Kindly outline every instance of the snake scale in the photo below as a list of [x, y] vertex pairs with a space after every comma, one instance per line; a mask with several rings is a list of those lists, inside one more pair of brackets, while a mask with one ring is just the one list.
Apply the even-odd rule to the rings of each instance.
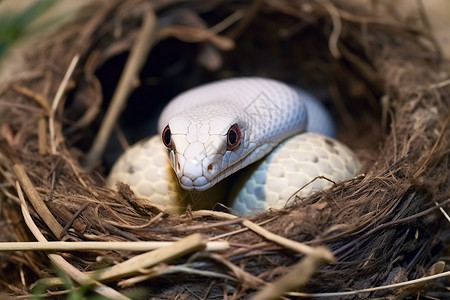
[[[221, 80], [191, 89], [177, 96], [166, 105], [159, 118], [158, 125], [159, 135], [151, 137], [132, 146], [120, 157], [113, 167], [107, 180], [108, 185], [114, 188], [117, 182], [127, 183], [136, 195], [162, 205], [172, 212], [182, 212], [188, 203], [196, 200], [214, 203], [227, 193], [229, 209], [235, 214], [250, 214], [271, 208], [283, 208], [292, 195], [303, 197], [317, 191], [331, 187], [333, 183], [350, 179], [360, 171], [361, 165], [356, 155], [347, 147], [333, 138], [335, 131], [331, 117], [321, 103], [302, 90], [275, 80], [255, 77], [245, 77]], [[243, 172], [225, 187], [222, 181], [238, 171]]]

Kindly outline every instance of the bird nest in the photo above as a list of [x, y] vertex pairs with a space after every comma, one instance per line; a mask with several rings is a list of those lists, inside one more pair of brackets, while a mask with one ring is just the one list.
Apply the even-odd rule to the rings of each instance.
[[[77, 18], [50, 36], [35, 43], [25, 55], [25, 66], [1, 85], [0, 115], [1, 238], [12, 250], [1, 255], [2, 291], [14, 294], [42, 293], [48, 296], [83, 290], [119, 298], [133, 286], [141, 298], [235, 298], [250, 297], [257, 299], [312, 295], [346, 298], [421, 295], [449, 297], [444, 281], [421, 281], [417, 279], [446, 273], [445, 256], [449, 254], [448, 225], [444, 212], [450, 208], [449, 114], [450, 88], [437, 45], [419, 18], [407, 24], [381, 3], [369, 10], [350, 1], [325, 0], [229, 2], [225, 1], [100, 1], [78, 14]], [[134, 195], [125, 185], [116, 192], [105, 187], [105, 175], [125, 134], [131, 143], [152, 133], [152, 126], [144, 127], [144, 122], [155, 119], [165, 102], [181, 91], [211, 80], [237, 76], [263, 76], [302, 86], [325, 101], [338, 124], [338, 138], [355, 150], [364, 166], [362, 175], [304, 199], [297, 199], [288, 207], [243, 218], [229, 216], [220, 204], [215, 211], [195, 211], [188, 208], [183, 215], [169, 214]], [[113, 116], [120, 113], [123, 99], [129, 99], [119, 122], [115, 122]], [[382, 287], [396, 283], [406, 284], [388, 289]], [[108, 134], [114, 133], [107, 145]]]

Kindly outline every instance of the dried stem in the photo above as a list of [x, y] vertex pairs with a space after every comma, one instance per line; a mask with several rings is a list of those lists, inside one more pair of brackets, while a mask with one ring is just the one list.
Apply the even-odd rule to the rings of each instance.
[[[67, 242], [57, 241], [55, 242], [51, 241], [49, 242], [0, 242], [0, 251], [37, 251], [41, 250], [48, 251], [90, 251], [95, 250], [118, 251], [133, 251], [144, 252], [166, 247], [172, 246], [174, 242], [159, 241], [131, 242]], [[216, 242], [207, 242], [205, 249], [205, 251], [223, 251], [229, 249], [230, 247], [229, 243], [225, 241], [218, 241]]]
[[20, 184], [24, 189], [27, 195], [29, 200], [34, 208], [38, 214], [53, 233], [57, 238], [62, 238], [61, 235], [63, 232], [63, 227], [59, 224], [42, 199], [32, 183], [25, 170], [24, 166], [19, 164], [14, 164], [13, 168], [15, 175]]
[[[109, 287], [105, 286], [94, 280], [87, 275], [81, 272], [69, 263], [63, 258], [59, 255], [55, 254], [48, 254], [48, 256], [53, 263], [59, 268], [68, 274], [72, 279], [81, 284], [91, 284], [95, 286], [93, 290], [102, 295], [113, 299], [126, 300], [132, 300], [129, 298], [124, 296], [113, 289]], [[26, 205], [25, 199], [19, 182], [16, 182], [16, 187], [19, 198], [20, 198], [22, 211], [25, 222], [30, 230], [38, 241], [43, 243], [47, 242], [47, 241], [33, 221]]]
[[156, 17], [153, 12], [149, 12], [144, 15], [144, 21], [140, 33], [127, 61], [124, 70], [120, 79], [118, 85], [102, 123], [94, 142], [88, 154], [88, 164], [86, 167], [89, 171], [98, 162], [103, 153], [110, 135], [113, 130], [119, 116], [126, 104], [127, 99], [132, 90], [137, 87], [137, 82], [138, 74], [144, 64], [149, 53], [155, 41], [157, 30]]

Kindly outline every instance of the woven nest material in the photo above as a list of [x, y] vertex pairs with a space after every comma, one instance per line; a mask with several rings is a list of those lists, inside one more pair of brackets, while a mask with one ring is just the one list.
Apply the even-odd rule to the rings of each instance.
[[[133, 273], [107, 279], [109, 287], [120, 291], [130, 284], [128, 277], [138, 278], [134, 284], [147, 288], [146, 298], [234, 298], [257, 296], [262, 299], [272, 295], [267, 283], [276, 283], [280, 293], [291, 291], [319, 293], [355, 290], [411, 280], [445, 271], [449, 252], [449, 223], [439, 208], [449, 211], [450, 196], [449, 126], [450, 88], [437, 45], [419, 21], [408, 24], [398, 19], [382, 4], [370, 11], [349, 1], [255, 1], [251, 3], [218, 1], [100, 1], [55, 34], [37, 43], [26, 57], [26, 68], [2, 86], [0, 102], [1, 119], [0, 154], [1, 222], [0, 233], [2, 241], [35, 241], [35, 233], [21, 216], [27, 207], [44, 241], [175, 241], [199, 232], [207, 240], [228, 241], [231, 247], [224, 251], [200, 251], [200, 246], [142, 270], [143, 277]], [[145, 18], [151, 18], [154, 12], [160, 24], [152, 30], [156, 37], [150, 53], [141, 73], [141, 85], [132, 93], [120, 124], [140, 126], [143, 120], [157, 115], [163, 103], [182, 90], [215, 79], [237, 76], [266, 76], [307, 88], [326, 101], [338, 123], [340, 139], [357, 152], [364, 165], [363, 175], [305, 199], [300, 199], [286, 209], [266, 212], [249, 217], [247, 221], [217, 213], [187, 211], [185, 215], [170, 215], [127, 192], [125, 186], [119, 194], [105, 187], [104, 178], [107, 168], [98, 161], [95, 170], [87, 171], [82, 167], [93, 162], [85, 155], [91, 147], [130, 50], [135, 44]], [[132, 251], [106, 250], [45, 252], [39, 251], [7, 252], [1, 256], [2, 291], [17, 294], [28, 293], [36, 279], [55, 275], [48, 262], [63, 259], [80, 272], [94, 271], [129, 259], [138, 253]], [[402, 297], [422, 295], [450, 297], [442, 280], [424, 284], [413, 284], [400, 288], [339, 297], [358, 298], [390, 296]], [[336, 262], [315, 261], [309, 269], [306, 259], [313, 254], [301, 254], [285, 244], [283, 238], [311, 246], [319, 252], [329, 247]], [[257, 224], [274, 234], [274, 240], [248, 228]], [[58, 91], [65, 74], [70, 76], [59, 101]], [[144, 130], [128, 138], [133, 142], [152, 132]], [[280, 285], [280, 277], [288, 281], [296, 276], [293, 286]], [[73, 72], [66, 73], [75, 56], [79, 58]], [[25, 205], [18, 196], [22, 189], [25, 193]], [[48, 281], [49, 290], [59, 288]]]

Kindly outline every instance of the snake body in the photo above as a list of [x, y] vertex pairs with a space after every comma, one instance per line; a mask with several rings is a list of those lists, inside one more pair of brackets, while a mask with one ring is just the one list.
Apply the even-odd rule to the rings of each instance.
[[[279, 208], [285, 205], [290, 195], [305, 185], [316, 176], [323, 176], [332, 181], [346, 180], [356, 175], [360, 167], [359, 161], [350, 149], [328, 136], [334, 135], [334, 128], [330, 117], [322, 105], [308, 94], [299, 89], [275, 80], [260, 78], [236, 78], [209, 83], [184, 92], [169, 102], [161, 113], [158, 124], [159, 135], [137, 144], [126, 151], [113, 167], [108, 179], [108, 185], [112, 187], [119, 181], [127, 183], [137, 195], [166, 206], [170, 211], [177, 211], [186, 197], [184, 190], [206, 191], [230, 175], [267, 156], [257, 167], [253, 166], [253, 173], [246, 176], [245, 183], [235, 184], [231, 208], [239, 213], [250, 213], [271, 207]], [[312, 183], [304, 191], [308, 193], [332, 186], [328, 180]], [[284, 177], [289, 184], [282, 183]], [[164, 156], [168, 156], [170, 165]]]

